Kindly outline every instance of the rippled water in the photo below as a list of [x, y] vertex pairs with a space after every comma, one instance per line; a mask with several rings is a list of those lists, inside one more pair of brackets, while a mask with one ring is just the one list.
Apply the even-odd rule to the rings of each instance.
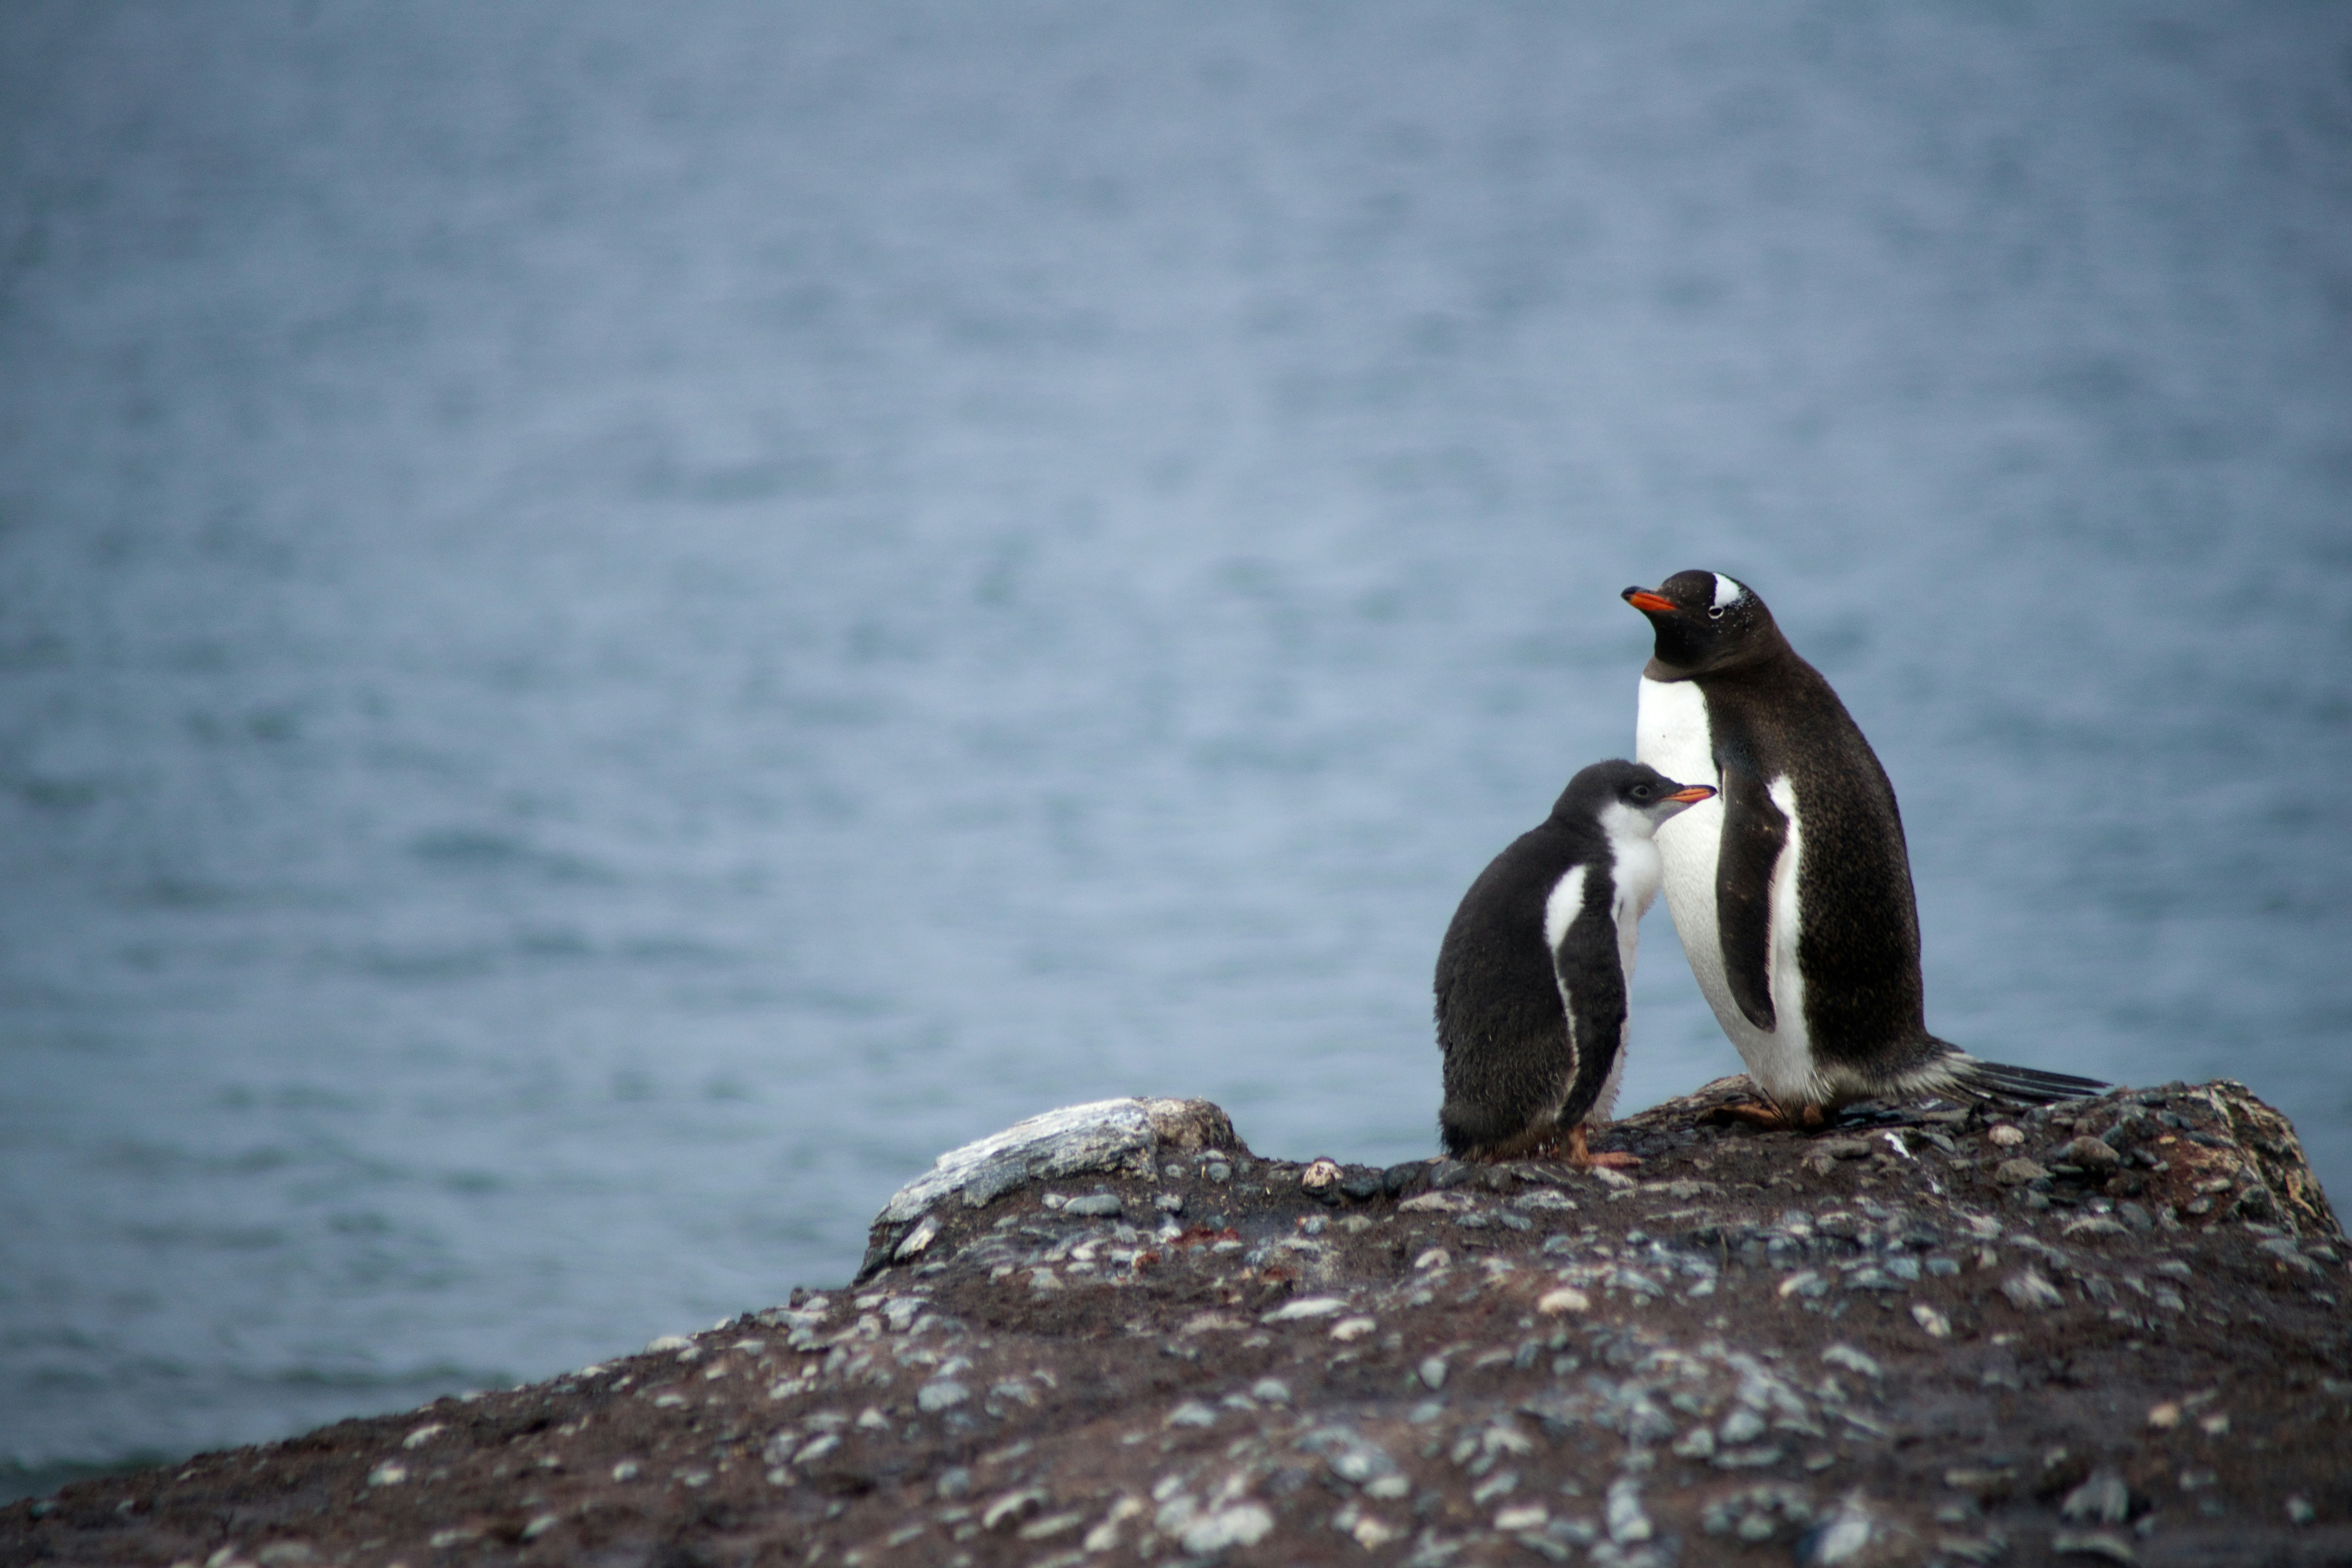
[[[1455, 898], [1583, 762], [1627, 752], [1645, 630], [1615, 591], [1698, 564], [1751, 581], [1869, 731], [1905, 799], [1938, 1031], [1990, 1056], [2139, 1081], [2232, 1074], [2292, 1112], [2331, 1184], [2352, 1183], [2352, 841], [2342, 796], [2352, 762], [2352, 12], [2298, 5], [1675, 6], [369, 5], [19, 4], [0, 16], [0, 1438], [14, 1489], [577, 1365], [847, 1274], [879, 1201], [940, 1150], [1052, 1104], [1128, 1091], [1211, 1095], [1262, 1150], [1391, 1161], [1431, 1149], [1436, 1093], [1427, 973]], [[1734, 1068], [1658, 912], [1636, 990], [1630, 1105]]]

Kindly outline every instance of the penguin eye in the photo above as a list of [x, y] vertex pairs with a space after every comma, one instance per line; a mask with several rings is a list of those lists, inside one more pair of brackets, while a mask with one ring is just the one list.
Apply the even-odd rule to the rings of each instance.
[[1725, 613], [1723, 605], [1713, 605], [1708, 608], [1707, 613], [1708, 618], [1712, 621], [1719, 621]]
[[1635, 799], [1646, 800], [1652, 793], [1650, 787], [1645, 784], [1638, 784], [1633, 787], [1632, 793]]

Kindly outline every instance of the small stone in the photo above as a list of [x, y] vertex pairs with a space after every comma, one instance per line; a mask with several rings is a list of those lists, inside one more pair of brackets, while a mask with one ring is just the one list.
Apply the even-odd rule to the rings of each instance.
[[618, 1484], [635, 1479], [642, 1472], [638, 1462], [632, 1460], [622, 1460], [614, 1466], [611, 1472], [612, 1479]]
[[1292, 1397], [1287, 1384], [1275, 1377], [1264, 1377], [1254, 1383], [1249, 1392], [1251, 1396], [1263, 1404], [1280, 1405], [1287, 1405]]
[[937, 1496], [944, 1501], [969, 1495], [972, 1482], [972, 1476], [969, 1468], [959, 1466], [941, 1470], [936, 1484]]
[[1494, 1518], [1494, 1529], [1502, 1533], [1517, 1533], [1539, 1531], [1549, 1522], [1549, 1516], [1547, 1509], [1541, 1505], [1524, 1505], [1502, 1510]]
[[1343, 1299], [1331, 1297], [1308, 1297], [1295, 1300], [1261, 1316], [1260, 1322], [1269, 1324], [1338, 1315], [1345, 1311], [1349, 1303]]
[[2310, 1525], [2316, 1517], [2315, 1509], [2307, 1497], [2296, 1493], [2285, 1500], [2284, 1508], [2291, 1523], [2298, 1527]]
[[940, 1233], [940, 1227], [935, 1216], [926, 1214], [892, 1252], [893, 1260], [903, 1261], [925, 1251]]
[[1627, 1475], [1613, 1481], [1608, 1489], [1605, 1515], [1607, 1531], [1612, 1542], [1621, 1546], [1651, 1540], [1654, 1529], [1641, 1502], [1639, 1479]]
[[1117, 1217], [1123, 1214], [1123, 1204], [1118, 1195], [1109, 1193], [1098, 1193], [1068, 1200], [1062, 1211], [1066, 1215], [1082, 1217]]
[[2182, 1418], [2182, 1411], [2179, 1402], [2164, 1401], [2151, 1407], [2147, 1416], [2147, 1425], [2153, 1430], [2168, 1430], [2178, 1427]]
[[2084, 1135], [2071, 1142], [2059, 1152], [2063, 1161], [2076, 1166], [2095, 1178], [2102, 1178], [2115, 1173], [2120, 1166], [2120, 1157], [2114, 1147], [2098, 1138]]
[[417, 1428], [408, 1433], [403, 1440], [402, 1447], [407, 1449], [414, 1449], [422, 1446], [445, 1429], [445, 1425], [438, 1423], [434, 1423]]
[[2130, 1545], [2116, 1535], [2106, 1532], [2073, 1532], [2060, 1531], [2052, 1536], [2051, 1545], [2053, 1552], [2059, 1556], [2079, 1556], [2093, 1557], [2125, 1565], [2137, 1565], [2139, 1560]]
[[1722, 1442], [1730, 1445], [1744, 1444], [1764, 1435], [1768, 1428], [1764, 1418], [1756, 1412], [1743, 1406], [1732, 1412], [1721, 1424], [1719, 1433]]
[[681, 1351], [693, 1348], [693, 1341], [686, 1336], [673, 1335], [662, 1335], [649, 1342], [646, 1348], [647, 1353]]
[[1254, 1545], [1273, 1530], [1275, 1521], [1269, 1510], [1257, 1503], [1246, 1503], [1199, 1516], [1184, 1526], [1179, 1540], [1187, 1554], [1204, 1557], [1231, 1548]]
[[1591, 1299], [1585, 1291], [1573, 1287], [1562, 1286], [1544, 1293], [1537, 1301], [1538, 1311], [1548, 1315], [1588, 1311], [1591, 1307]]
[[2023, 1143], [2026, 1135], [2013, 1124], [1997, 1123], [1987, 1130], [1987, 1139], [1996, 1145], [2003, 1147], [2014, 1147]]
[[523, 1528], [521, 1538], [526, 1542], [534, 1541], [558, 1526], [562, 1522], [559, 1515], [550, 1513], [540, 1515], [530, 1520]]
[[1417, 1373], [1422, 1383], [1432, 1392], [1441, 1390], [1446, 1378], [1447, 1369], [1446, 1363], [1442, 1356], [1433, 1355], [1423, 1359], [1418, 1365]]
[[1850, 1497], [1836, 1514], [1799, 1541], [1793, 1556], [1803, 1568], [1831, 1568], [1860, 1558], [1871, 1542], [1874, 1531], [1873, 1521], [1857, 1497]]
[[992, 1531], [1013, 1528], [1041, 1512], [1048, 1496], [1043, 1489], [1030, 1489], [1005, 1495], [989, 1505], [982, 1516], [982, 1528]]
[[2048, 1178], [2051, 1173], [2040, 1164], [2029, 1159], [2020, 1157], [2003, 1161], [1996, 1168], [1992, 1178], [1997, 1184], [2005, 1186], [2021, 1186], [2039, 1179]]
[[936, 1414], [965, 1403], [970, 1397], [970, 1390], [961, 1383], [942, 1378], [925, 1383], [917, 1392], [918, 1408], [925, 1414]]
[[2113, 1469], [2100, 1469], [2069, 1493], [2061, 1504], [2061, 1514], [2071, 1523], [2116, 1524], [2125, 1522], [2130, 1512], [2130, 1493], [2121, 1476]]
[[1921, 1329], [1932, 1338], [1948, 1340], [1952, 1334], [1952, 1328], [1948, 1318], [1937, 1309], [1921, 1301], [1911, 1306], [1911, 1314]]
[[1350, 1342], [1373, 1332], [1377, 1328], [1377, 1321], [1370, 1317], [1359, 1316], [1346, 1319], [1334, 1325], [1329, 1331], [1329, 1337], [1343, 1342]]
[[400, 1484], [405, 1481], [407, 1475], [406, 1468], [398, 1462], [388, 1460], [374, 1467], [366, 1477], [366, 1484], [371, 1487], [382, 1487]]
[[1164, 1193], [1155, 1196], [1155, 1205], [1159, 1210], [1171, 1215], [1181, 1214], [1185, 1205], [1183, 1195], [1176, 1193]]
[[1883, 1377], [1883, 1370], [1874, 1359], [1855, 1347], [1843, 1343], [1833, 1343], [1821, 1352], [1821, 1360], [1826, 1363], [1843, 1367], [1864, 1376], [1875, 1380]]
[[1018, 1538], [1026, 1541], [1044, 1540], [1076, 1528], [1084, 1522], [1083, 1513], [1074, 1511], [1040, 1519], [1022, 1526], [1017, 1532]]
[[1223, 1161], [1209, 1163], [1202, 1171], [1206, 1179], [1213, 1183], [1223, 1184], [1230, 1180], [1233, 1173], [1231, 1166]]
[[1199, 1401], [1186, 1401], [1175, 1407], [1163, 1420], [1163, 1426], [1202, 1428], [1213, 1426], [1218, 1419], [1213, 1408]]
[[1416, 1272], [1445, 1268], [1451, 1262], [1450, 1254], [1444, 1249], [1433, 1247], [1424, 1251], [1414, 1259], [1413, 1268]]
[[2025, 1268], [2002, 1283], [2001, 1290], [2011, 1302], [2021, 1310], [2051, 1309], [2063, 1305], [2063, 1296], [2048, 1279], [2032, 1268]]
[[1339, 1163], [1327, 1157], [1318, 1157], [1313, 1161], [1301, 1172], [1300, 1185], [1311, 1194], [1338, 1184], [1344, 1178], [1344, 1171]]

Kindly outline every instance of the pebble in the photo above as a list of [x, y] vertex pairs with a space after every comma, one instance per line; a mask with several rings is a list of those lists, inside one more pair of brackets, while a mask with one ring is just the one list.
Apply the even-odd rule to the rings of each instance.
[[1589, 1295], [1578, 1288], [1563, 1286], [1546, 1292], [1536, 1302], [1538, 1311], [1549, 1316], [1571, 1311], [1581, 1312], [1589, 1310], [1591, 1303]]
[[2071, 1491], [2061, 1504], [2061, 1514], [2071, 1523], [2122, 1524], [2130, 1512], [2130, 1494], [2126, 1485], [2117, 1471], [2102, 1468]]
[[2022, 1144], [2026, 1139], [2023, 1131], [2011, 1124], [1999, 1123], [1988, 1129], [1987, 1139], [1997, 1146], [2014, 1147]]
[[1063, 1212], [1067, 1215], [1084, 1217], [1117, 1217], [1123, 1213], [1122, 1200], [1115, 1194], [1098, 1193], [1068, 1200], [1064, 1205]]
[[894, 1260], [903, 1261], [925, 1251], [940, 1233], [940, 1224], [934, 1215], [926, 1215], [891, 1253]]
[[1198, 1516], [1183, 1527], [1180, 1539], [1185, 1552], [1194, 1556], [1206, 1556], [1233, 1548], [1255, 1545], [1274, 1529], [1274, 1517], [1264, 1506], [1252, 1502]]
[[2010, 1301], [2021, 1310], [2054, 1308], [2063, 1305], [2063, 1296], [2046, 1279], [2034, 1269], [2027, 1268], [2002, 1283], [2001, 1290]]
[[1433, 1355], [1423, 1359], [1418, 1365], [1417, 1373], [1423, 1384], [1433, 1393], [1442, 1388], [1446, 1378], [1447, 1365], [1443, 1356]]
[[918, 1390], [917, 1402], [919, 1409], [926, 1414], [936, 1414], [965, 1403], [970, 1397], [970, 1388], [956, 1381], [941, 1378], [925, 1384]]
[[1619, 1545], [1649, 1541], [1654, 1533], [1654, 1527], [1641, 1502], [1639, 1479], [1629, 1476], [1612, 1481], [1607, 1494], [1605, 1515], [1607, 1531], [1612, 1542]]
[[1833, 1343], [1821, 1352], [1821, 1360], [1826, 1363], [1840, 1366], [1874, 1380], [1883, 1378], [1883, 1370], [1875, 1361], [1859, 1349], [1844, 1343]]
[[2104, 1176], [2114, 1173], [2120, 1167], [2121, 1158], [2114, 1147], [2098, 1138], [2085, 1136], [2076, 1138], [2059, 1152], [2063, 1161], [2095, 1176]]
[[374, 1467], [366, 1477], [366, 1484], [371, 1487], [379, 1487], [401, 1484], [406, 1479], [407, 1472], [404, 1466], [395, 1461], [387, 1460]]
[[2048, 1178], [2051, 1172], [2032, 1160], [2019, 1157], [2004, 1161], [1994, 1170], [1993, 1178], [1998, 1184], [2008, 1186], [2024, 1185], [2036, 1180]]
[[403, 1440], [402, 1447], [407, 1449], [414, 1449], [420, 1447], [439, 1433], [446, 1429], [443, 1424], [436, 1423], [418, 1427], [407, 1434]]
[[989, 1505], [982, 1515], [982, 1528], [990, 1531], [1013, 1528], [1041, 1512], [1048, 1496], [1042, 1489], [1028, 1489], [1005, 1495]]
[[1949, 1339], [1953, 1333], [1949, 1319], [1936, 1308], [1923, 1302], [1914, 1304], [1911, 1309], [1911, 1315], [1924, 1331], [1933, 1339]]
[[1201, 1428], [1211, 1427], [1216, 1424], [1217, 1415], [1213, 1408], [1199, 1401], [1186, 1401], [1175, 1407], [1163, 1420], [1163, 1426]]
[[1299, 1321], [1337, 1315], [1346, 1310], [1348, 1303], [1344, 1299], [1332, 1297], [1308, 1297], [1295, 1300], [1260, 1317], [1260, 1321], [1266, 1324]]
[[1370, 1317], [1351, 1317], [1344, 1320], [1334, 1325], [1329, 1331], [1330, 1338], [1346, 1342], [1360, 1338], [1375, 1331], [1377, 1327], [1377, 1321]]

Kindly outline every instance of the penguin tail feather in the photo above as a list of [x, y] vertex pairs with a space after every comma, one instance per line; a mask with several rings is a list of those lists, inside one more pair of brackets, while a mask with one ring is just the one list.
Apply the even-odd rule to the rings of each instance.
[[2037, 1104], [2095, 1097], [2114, 1087], [2100, 1080], [2027, 1068], [1971, 1058], [1966, 1073], [1965, 1087], [1984, 1095]]

